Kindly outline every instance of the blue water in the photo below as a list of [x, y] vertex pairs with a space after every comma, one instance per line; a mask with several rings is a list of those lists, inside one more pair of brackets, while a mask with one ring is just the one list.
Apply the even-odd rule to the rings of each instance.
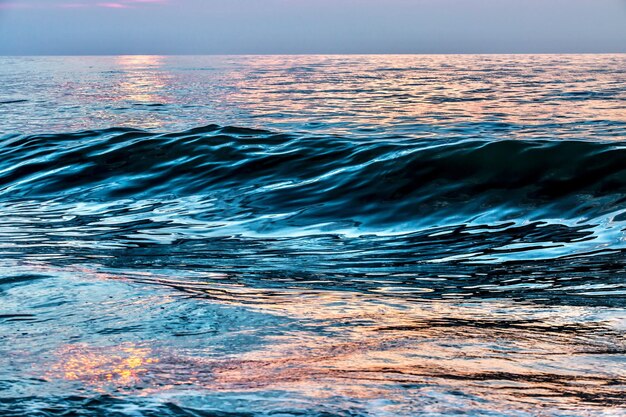
[[549, 416], [626, 415], [626, 145], [626, 55], [442, 56], [3, 57], [0, 63], [0, 415], [227, 416], [303, 415], [320, 416]]

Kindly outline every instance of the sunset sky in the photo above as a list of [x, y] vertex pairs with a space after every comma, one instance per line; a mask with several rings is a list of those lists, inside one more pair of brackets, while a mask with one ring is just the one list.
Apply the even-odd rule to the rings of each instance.
[[0, 0], [0, 54], [172, 54], [323, 53], [397, 53], [626, 52], [626, 0]]

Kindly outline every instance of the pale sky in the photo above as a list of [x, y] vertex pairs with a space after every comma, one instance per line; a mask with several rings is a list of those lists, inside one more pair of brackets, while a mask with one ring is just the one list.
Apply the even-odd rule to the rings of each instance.
[[626, 0], [0, 0], [0, 54], [274, 54], [291, 53], [479, 53], [626, 52]]

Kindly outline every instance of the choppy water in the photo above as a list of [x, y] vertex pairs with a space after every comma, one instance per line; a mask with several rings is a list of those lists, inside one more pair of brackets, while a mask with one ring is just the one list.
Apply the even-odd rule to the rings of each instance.
[[65, 57], [0, 59], [0, 415], [254, 416], [258, 415], [433, 416], [545, 416], [626, 415], [626, 55], [532, 56]]

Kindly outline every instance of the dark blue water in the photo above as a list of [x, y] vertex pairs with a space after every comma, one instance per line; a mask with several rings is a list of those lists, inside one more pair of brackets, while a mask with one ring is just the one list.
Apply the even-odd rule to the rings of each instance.
[[0, 311], [0, 415], [254, 416], [258, 415], [437, 416], [626, 415], [626, 239], [626, 55], [542, 56], [129, 57], [0, 58]]

